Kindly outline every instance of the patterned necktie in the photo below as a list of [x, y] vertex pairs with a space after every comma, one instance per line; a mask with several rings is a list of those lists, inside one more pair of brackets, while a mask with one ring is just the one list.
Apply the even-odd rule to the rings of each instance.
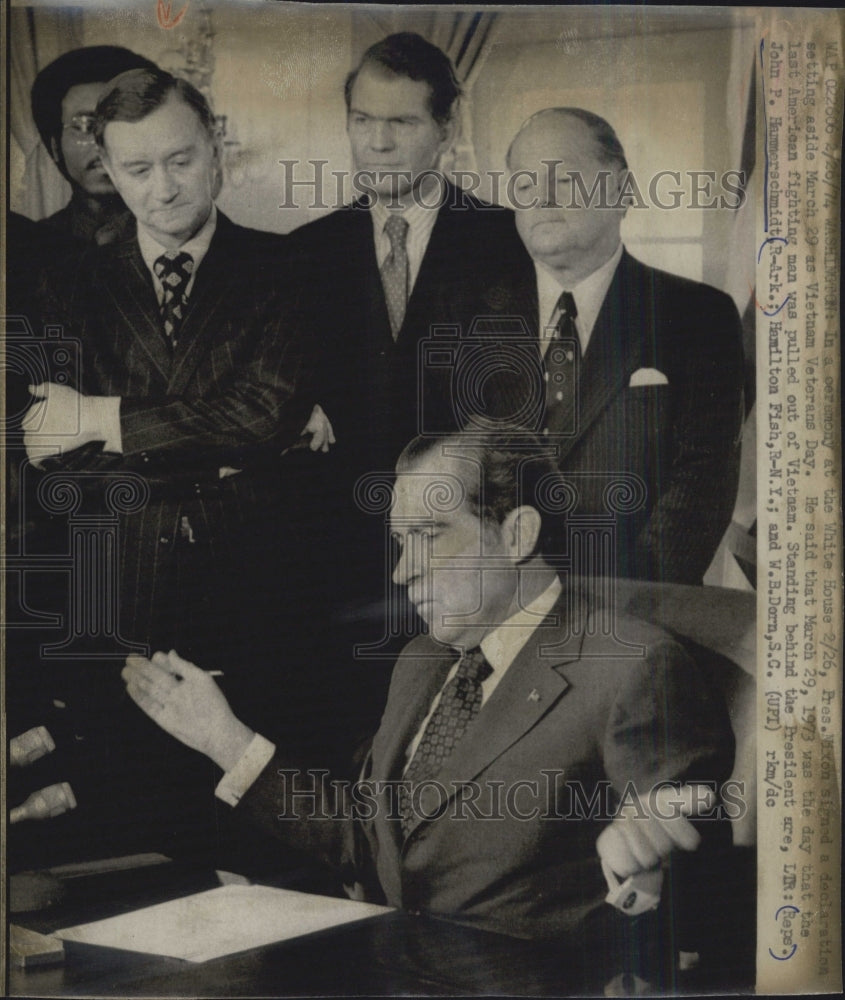
[[404, 318], [408, 298], [409, 278], [409, 267], [406, 244], [409, 223], [400, 215], [391, 215], [385, 224], [384, 230], [390, 242], [390, 251], [381, 268], [381, 275], [390, 322], [393, 339], [396, 340]]
[[577, 308], [571, 292], [562, 292], [555, 309], [559, 311], [559, 318], [545, 357], [546, 399], [546, 421], [553, 424], [557, 433], [570, 435], [576, 433], [576, 418], [577, 376], [580, 363], [580, 343], [576, 326]]
[[413, 757], [405, 772], [403, 783], [399, 787], [399, 809], [403, 834], [407, 835], [415, 817], [412, 805], [412, 788], [420, 782], [435, 775], [452, 752], [481, 708], [482, 698], [482, 684], [493, 671], [480, 649], [463, 654], [455, 675], [442, 691], [440, 699], [425, 728]]
[[191, 255], [185, 252], [168, 251], [154, 261], [154, 271], [163, 286], [164, 296], [161, 306], [161, 311], [165, 334], [172, 349], [176, 347], [178, 333], [182, 322], [187, 301], [186, 289], [194, 267], [194, 261]]

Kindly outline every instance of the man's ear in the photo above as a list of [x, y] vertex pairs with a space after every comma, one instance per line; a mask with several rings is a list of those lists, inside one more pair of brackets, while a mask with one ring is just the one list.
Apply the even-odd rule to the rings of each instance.
[[616, 200], [623, 219], [627, 213], [628, 209], [634, 200], [634, 195], [630, 192], [624, 193], [631, 172], [629, 168], [616, 168], [612, 174], [616, 187]]
[[104, 169], [108, 175], [113, 185], [117, 188], [111, 162], [104, 145], [97, 144], [97, 147], [101, 162]]
[[211, 192], [212, 201], [216, 201], [222, 188], [224, 180], [224, 171], [223, 167], [224, 157], [224, 140], [221, 131], [217, 128], [212, 138], [213, 154], [213, 174]]
[[438, 124], [441, 134], [440, 151], [440, 155], [446, 153], [453, 144], [457, 132], [459, 117], [459, 108], [455, 106], [448, 121]]
[[523, 505], [509, 512], [502, 523], [502, 536], [508, 549], [509, 554], [515, 563], [519, 563], [529, 558], [535, 550], [540, 534], [542, 522], [541, 515], [533, 506]]

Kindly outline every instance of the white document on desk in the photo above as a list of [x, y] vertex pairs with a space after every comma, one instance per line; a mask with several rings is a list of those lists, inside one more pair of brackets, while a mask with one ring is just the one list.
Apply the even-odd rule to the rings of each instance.
[[344, 924], [363, 920], [392, 911], [390, 907], [257, 885], [228, 885], [117, 916], [57, 931], [55, 935], [63, 940], [201, 962], [305, 935]]

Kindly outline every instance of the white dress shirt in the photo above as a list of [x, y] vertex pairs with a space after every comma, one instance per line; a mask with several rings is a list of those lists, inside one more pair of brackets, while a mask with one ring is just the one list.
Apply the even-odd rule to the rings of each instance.
[[582, 356], [586, 353], [594, 326], [622, 255], [623, 247], [621, 241], [613, 255], [603, 265], [572, 288], [564, 288], [553, 271], [535, 260], [539, 308], [541, 349], [544, 356], [554, 333], [559, 317], [557, 304], [562, 292], [571, 291], [577, 310], [575, 324], [580, 343]]
[[[183, 245], [178, 248], [178, 252], [187, 252], [193, 259], [193, 269], [185, 290], [186, 298], [190, 295], [198, 269], [208, 250], [216, 228], [217, 216], [216, 206], [212, 204], [211, 211], [206, 221], [197, 233]], [[153, 279], [159, 305], [164, 301], [164, 289], [154, 270], [155, 261], [170, 249], [162, 246], [144, 226], [139, 222], [137, 226], [137, 236], [141, 255]]]
[[[482, 707], [486, 702], [531, 636], [556, 603], [562, 590], [561, 580], [556, 577], [551, 584], [535, 599], [482, 639], [480, 647], [492, 669], [490, 676], [482, 684]], [[215, 795], [231, 806], [236, 805], [258, 777], [275, 752], [275, 745], [257, 734], [244, 754], [234, 767], [224, 775], [215, 790]], [[456, 673], [460, 662], [459, 658], [452, 667], [441, 688], [433, 700], [428, 713], [407, 749], [405, 769], [412, 758], [427, 724], [440, 701], [443, 690]]]
[[445, 193], [445, 186], [442, 186], [441, 197], [437, 201], [434, 190], [427, 190], [409, 206], [403, 209], [397, 207], [388, 209], [380, 201], [374, 201], [370, 210], [374, 230], [375, 250], [380, 270], [391, 251], [390, 241], [384, 230], [386, 223], [391, 216], [399, 214], [405, 219], [409, 226], [406, 238], [409, 272], [409, 293], [413, 290]]
[[[519, 653], [541, 622], [553, 608], [562, 590], [561, 581], [556, 576], [552, 583], [535, 599], [484, 637], [480, 644], [480, 649], [491, 668], [491, 673], [482, 683], [482, 707], [488, 700]], [[405, 770], [414, 755], [427, 725], [439, 703], [444, 689], [455, 676], [461, 661], [460, 657], [451, 668], [440, 690], [432, 701], [429, 711], [406, 751]]]

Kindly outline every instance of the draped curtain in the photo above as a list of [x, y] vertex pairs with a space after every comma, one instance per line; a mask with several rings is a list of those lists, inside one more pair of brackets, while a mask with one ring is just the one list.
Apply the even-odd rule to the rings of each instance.
[[725, 257], [725, 271], [721, 285], [733, 297], [742, 318], [745, 360], [745, 419], [742, 444], [739, 489], [732, 522], [704, 582], [751, 591], [756, 587], [756, 410], [755, 402], [756, 312], [755, 284], [756, 280], [755, 248], [756, 202], [756, 125], [755, 50], [757, 39], [752, 31], [736, 27], [732, 35], [731, 59], [726, 90], [726, 121], [730, 123], [733, 167], [744, 174], [745, 202], [735, 210], [730, 247]]
[[37, 72], [65, 51], [82, 45], [82, 10], [73, 8], [51, 9], [15, 8], [9, 10], [10, 87], [9, 100], [10, 122], [10, 178], [11, 190], [10, 207], [33, 219], [40, 219], [60, 209], [68, 201], [70, 189], [41, 142], [30, 112], [30, 92]]

